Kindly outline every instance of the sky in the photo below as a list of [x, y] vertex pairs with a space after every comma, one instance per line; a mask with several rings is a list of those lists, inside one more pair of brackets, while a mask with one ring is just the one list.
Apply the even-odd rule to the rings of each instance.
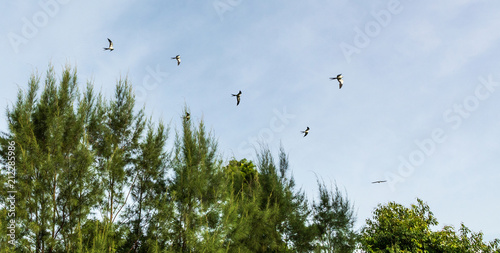
[[[292, 0], [260, 1], [236, 0], [181, 1], [167, 0], [138, 1], [130, 0], [114, 1], [41, 0], [37, 1], [1, 1], [0, 54], [3, 61], [0, 71], [2, 91], [0, 103], [2, 113], [15, 103], [18, 89], [26, 89], [31, 73], [44, 74], [51, 63], [59, 76], [65, 65], [77, 67], [80, 91], [90, 82], [108, 98], [112, 98], [117, 80], [127, 78], [132, 83], [138, 105], [157, 122], [161, 120], [171, 127], [170, 141], [180, 127], [183, 106], [188, 105], [193, 120], [202, 120], [217, 139], [222, 159], [255, 159], [255, 148], [264, 143], [277, 155], [281, 144], [289, 156], [290, 168], [298, 188], [303, 190], [310, 201], [317, 197], [316, 174], [328, 185], [337, 184], [354, 203], [358, 220], [356, 227], [361, 227], [377, 205], [393, 201], [408, 206], [420, 198], [427, 203], [440, 224], [435, 229], [448, 225], [459, 227], [462, 222], [475, 232], [482, 231], [486, 240], [500, 239], [500, 154], [500, 21], [498, 1], [449, 0], [437, 1], [385, 0], [363, 1]], [[337, 81], [328, 78], [343, 74], [344, 86], [340, 90]], [[242, 94], [239, 107], [231, 95], [241, 90]], [[107, 38], [113, 40], [115, 51], [103, 51], [108, 45]], [[7, 124], [3, 113], [0, 130], [7, 131]], [[179, 67], [171, 57], [181, 55], [182, 62]], [[307, 126], [311, 129], [307, 138], [301, 133]], [[380, 184], [371, 184], [377, 180], [388, 180]]]

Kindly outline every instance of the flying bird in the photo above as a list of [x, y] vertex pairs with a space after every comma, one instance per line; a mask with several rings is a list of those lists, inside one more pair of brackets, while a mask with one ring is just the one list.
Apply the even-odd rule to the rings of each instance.
[[236, 96], [237, 100], [237, 107], [239, 105], [242, 92], [241, 93], [241, 89], [237, 94], [232, 94], [232, 96]]
[[114, 50], [112, 41], [108, 38], [107, 39], [109, 42], [109, 47], [103, 49], [105, 50], [109, 50], [110, 52]]
[[375, 184], [387, 182], [387, 180], [380, 180], [372, 182], [372, 184]]
[[331, 80], [336, 80], [334, 79], [338, 80], [339, 85], [339, 89], [341, 89], [343, 85], [343, 78], [342, 74], [338, 74], [337, 77], [330, 77]]
[[190, 119], [190, 113], [186, 112], [186, 113], [185, 117], [184, 117], [186, 121], [189, 121]]
[[171, 59], [173, 59], [177, 60], [177, 65], [180, 65], [181, 61], [180, 55], [176, 55], [175, 57], [171, 57]]
[[304, 133], [304, 136], [303, 137], [307, 136], [309, 132], [310, 128], [308, 126], [305, 131], [301, 131], [301, 133]]

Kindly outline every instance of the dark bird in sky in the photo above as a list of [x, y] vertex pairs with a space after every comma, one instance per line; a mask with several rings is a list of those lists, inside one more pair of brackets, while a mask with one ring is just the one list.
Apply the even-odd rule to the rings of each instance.
[[330, 77], [331, 80], [336, 80], [334, 79], [338, 80], [339, 85], [339, 89], [341, 89], [343, 85], [343, 78], [342, 74], [338, 74], [337, 77]]
[[190, 113], [186, 112], [186, 114], [184, 118], [188, 121], [190, 120]]
[[106, 39], [109, 41], [109, 45], [106, 49], [105, 47], [104, 50], [109, 50], [110, 52], [114, 50], [112, 41], [108, 38]]
[[171, 57], [171, 59], [173, 59], [177, 60], [177, 65], [180, 65], [181, 61], [180, 55], [176, 55], [175, 57]]
[[232, 96], [236, 96], [237, 100], [237, 107], [239, 105], [242, 92], [241, 93], [241, 89], [237, 94], [232, 94]]
[[380, 180], [372, 182], [372, 184], [375, 184], [387, 182], [387, 180]]
[[304, 133], [304, 136], [303, 137], [307, 136], [309, 132], [310, 128], [308, 126], [305, 131], [301, 131], [301, 133]]

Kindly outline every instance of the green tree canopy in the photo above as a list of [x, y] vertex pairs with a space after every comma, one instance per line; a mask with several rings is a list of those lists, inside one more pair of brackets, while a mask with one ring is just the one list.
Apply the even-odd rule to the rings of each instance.
[[476, 233], [470, 231], [463, 223], [457, 234], [451, 226], [446, 226], [441, 230], [435, 232], [431, 230], [431, 226], [438, 225], [437, 219], [433, 216], [428, 205], [421, 200], [417, 198], [417, 205], [413, 204], [408, 208], [394, 202], [390, 202], [384, 206], [380, 204], [373, 213], [372, 219], [367, 219], [366, 226], [362, 229], [361, 240], [364, 249], [369, 252], [466, 252], [499, 252], [499, 240], [488, 243], [483, 241], [482, 232]]

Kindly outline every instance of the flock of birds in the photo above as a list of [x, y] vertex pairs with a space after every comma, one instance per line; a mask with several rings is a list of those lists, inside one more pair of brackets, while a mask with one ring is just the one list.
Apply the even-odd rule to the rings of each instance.
[[[337, 80], [339, 84], [339, 89], [341, 89], [343, 85], [343, 78], [342, 74], [339, 74], [335, 77], [330, 77], [330, 80]], [[237, 101], [236, 106], [240, 104], [242, 92], [241, 93], [241, 89], [237, 94], [230, 94], [235, 97]], [[104, 50], [109, 50], [110, 52], [114, 50], [113, 43], [108, 37], [109, 46], [104, 48]], [[175, 57], [171, 57], [171, 59], [173, 59], [177, 61], [177, 63], [178, 67], [181, 63], [181, 59], [180, 55], [176, 55]], [[304, 134], [303, 137], [305, 137], [308, 135], [310, 128], [308, 127], [303, 131], [300, 132]], [[385, 180], [380, 180], [372, 182], [372, 184], [383, 183], [388, 181]], [[190, 119], [190, 115], [187, 111], [184, 119], [188, 120]]]

